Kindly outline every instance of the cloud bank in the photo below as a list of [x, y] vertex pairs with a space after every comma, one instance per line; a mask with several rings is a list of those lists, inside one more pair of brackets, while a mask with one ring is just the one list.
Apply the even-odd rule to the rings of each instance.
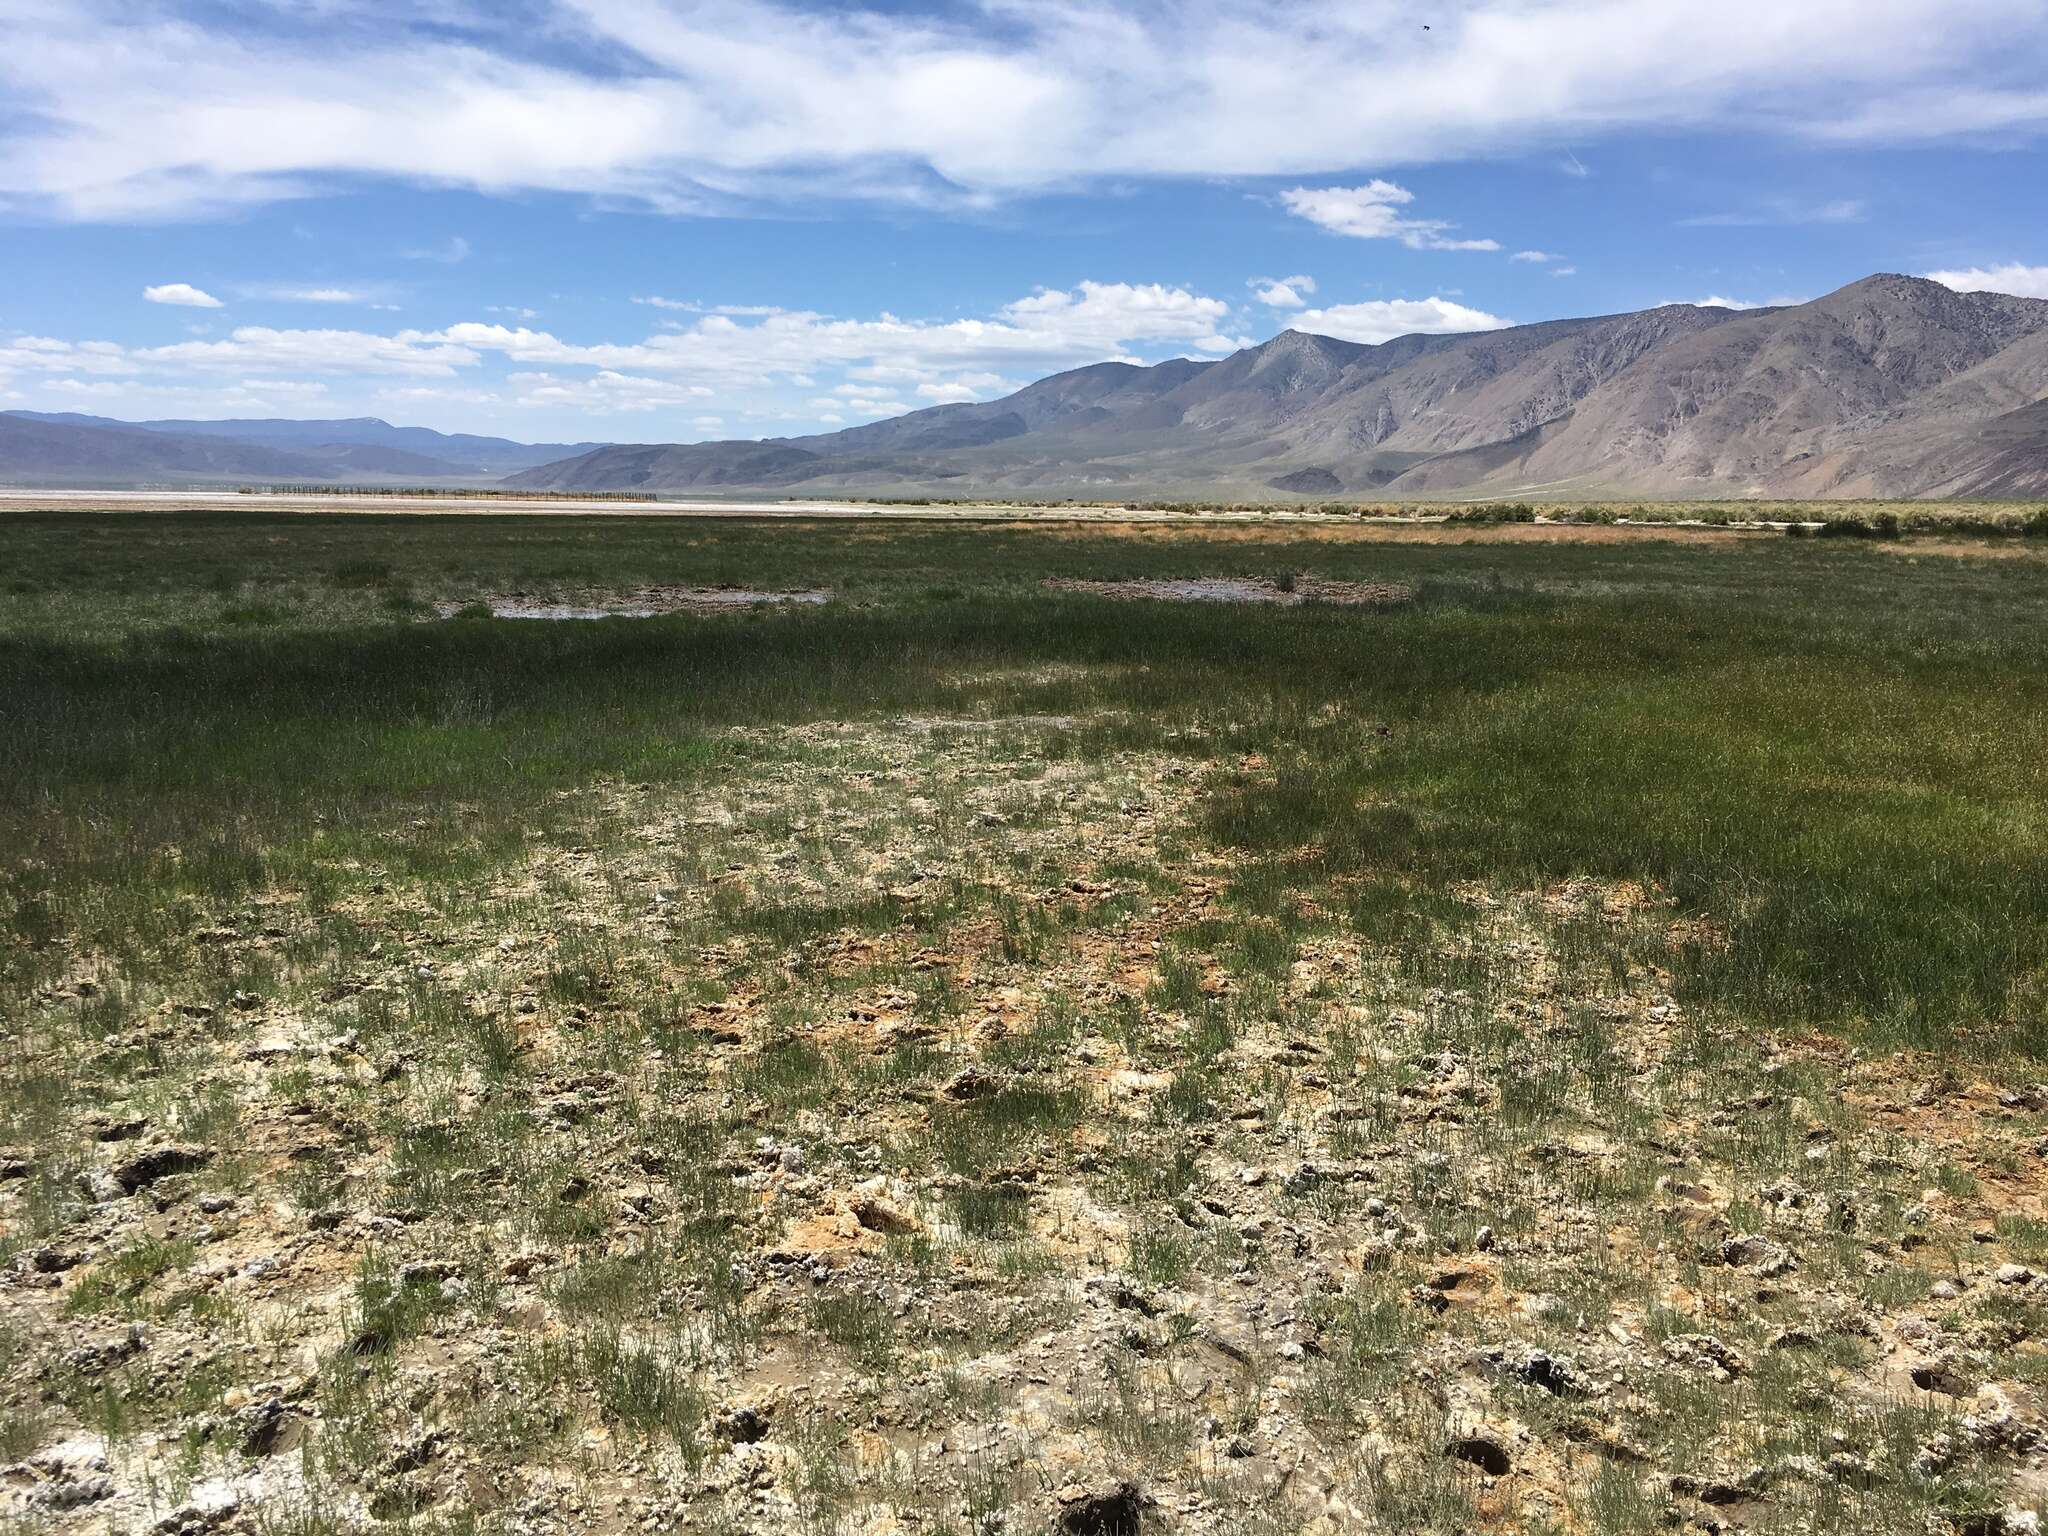
[[1961, 292], [1987, 291], [2048, 300], [2048, 267], [2010, 263], [1999, 266], [1929, 272], [1925, 275], [1931, 280]]
[[[763, 0], [542, 0], [503, 6], [360, 0], [222, 5], [211, 0], [0, 0], [0, 208], [80, 221], [183, 217], [380, 178], [501, 193], [555, 191], [683, 212], [849, 197], [931, 205], [969, 204], [1111, 177], [1331, 177], [1349, 170], [1510, 155], [1581, 166], [1571, 149], [1617, 132], [1729, 125], [1828, 142], [1913, 142], [1955, 136], [2039, 137], [2048, 123], [2038, 64], [2048, 46], [2048, 10], [2032, 0], [1732, 0], [1710, 7], [1618, 0], [1442, 0], [1427, 33], [1393, 0], [1002, 0], [925, 12], [897, 5], [802, 6]], [[418, 256], [459, 262], [468, 250], [457, 238]]]
[[[107, 409], [177, 406], [191, 414], [227, 414], [266, 404], [305, 407], [302, 413], [331, 414], [345, 403], [433, 413], [436, 407], [526, 407], [597, 417], [689, 409], [692, 424], [714, 409], [732, 435], [768, 435], [769, 427], [872, 419], [928, 405], [995, 398], [1043, 375], [1108, 359], [1147, 363], [1172, 355], [1218, 356], [1251, 344], [1231, 303], [1177, 285], [1084, 281], [1072, 287], [1040, 289], [978, 317], [942, 321], [703, 306], [635, 341], [579, 341], [521, 323], [477, 319], [428, 330], [289, 329], [239, 325], [224, 335], [151, 346], [29, 335], [0, 338], [0, 389], [52, 401], [89, 396]], [[1328, 335], [1374, 342], [1410, 332], [1489, 330], [1509, 322], [1438, 296], [1300, 308], [1292, 323]], [[1253, 288], [1287, 287], [1299, 306], [1314, 281], [1298, 275], [1280, 285], [1260, 279]]]

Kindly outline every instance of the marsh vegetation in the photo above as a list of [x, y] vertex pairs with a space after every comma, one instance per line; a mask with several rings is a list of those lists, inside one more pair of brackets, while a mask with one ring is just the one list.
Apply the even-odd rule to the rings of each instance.
[[[33, 1528], [1158, 1531], [1898, 1530], [2019, 1531], [2041, 1496], [2048, 1248], [2048, 546], [1755, 535], [1552, 543], [1355, 538], [1332, 529], [243, 515], [9, 515], [0, 543], [0, 1513]], [[558, 625], [491, 618], [492, 602], [599, 612], [653, 589], [831, 595]], [[1265, 589], [1273, 602], [1167, 601], [1162, 585]]]

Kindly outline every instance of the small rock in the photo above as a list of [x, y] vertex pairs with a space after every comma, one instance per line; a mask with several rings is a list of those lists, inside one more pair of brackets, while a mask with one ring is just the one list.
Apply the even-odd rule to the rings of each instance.
[[112, 1171], [104, 1168], [93, 1168], [80, 1174], [78, 1182], [81, 1193], [96, 1204], [104, 1204], [124, 1198], [131, 1192], [124, 1188]]
[[1729, 1240], [1722, 1245], [1722, 1258], [1731, 1266], [1751, 1270], [1761, 1277], [1770, 1278], [1788, 1273], [1796, 1267], [1797, 1260], [1783, 1246], [1760, 1234], [1747, 1234]]
[[1746, 1364], [1738, 1353], [1714, 1336], [1706, 1333], [1673, 1336], [1664, 1341], [1662, 1351], [1666, 1358], [1677, 1364], [1690, 1366], [1724, 1381], [1740, 1375], [1746, 1370]]
[[80, 1374], [98, 1374], [142, 1352], [146, 1346], [146, 1331], [138, 1321], [122, 1331], [102, 1335], [66, 1353], [67, 1363]]

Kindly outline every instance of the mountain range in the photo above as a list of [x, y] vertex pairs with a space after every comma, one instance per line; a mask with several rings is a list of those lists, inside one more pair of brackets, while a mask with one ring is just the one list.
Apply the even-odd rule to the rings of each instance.
[[1685, 304], [1459, 335], [1406, 336], [1371, 346], [1293, 330], [1219, 360], [1097, 364], [1049, 377], [996, 401], [941, 406], [824, 435], [693, 444], [535, 445], [392, 426], [381, 421], [118, 421], [73, 415], [0, 413], [0, 478], [116, 482], [156, 478], [494, 483], [532, 490], [1052, 498], [1405, 498], [1511, 496], [2033, 497], [2048, 494], [2048, 300], [1956, 291], [1924, 279], [1878, 274], [1808, 303], [1743, 311]]
[[588, 452], [597, 444], [524, 444], [505, 439], [393, 426], [375, 417], [340, 420], [167, 420], [132, 423], [78, 413], [0, 412], [0, 478], [116, 483], [161, 479], [431, 483], [495, 481], [508, 474]]
[[1879, 274], [1806, 304], [1746, 311], [1684, 305], [1460, 335], [1403, 337], [1374, 346], [1292, 331], [1218, 361], [1096, 365], [1048, 378], [996, 402], [942, 406], [826, 435], [755, 442], [613, 446], [511, 476], [512, 486], [580, 490], [847, 492], [1106, 498], [1145, 496], [1449, 497], [1454, 496], [2030, 496], [2048, 493], [2048, 301], [1954, 290], [1924, 279]]

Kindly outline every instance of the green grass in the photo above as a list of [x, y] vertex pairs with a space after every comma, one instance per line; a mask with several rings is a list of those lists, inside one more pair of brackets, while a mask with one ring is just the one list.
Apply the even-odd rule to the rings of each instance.
[[[1903, 558], [1851, 542], [1430, 547], [1353, 542], [1314, 550], [1321, 571], [1417, 582], [1421, 601], [1370, 613], [1093, 601], [1038, 592], [1040, 575], [1201, 574], [1301, 552], [1300, 531], [1232, 538], [814, 525], [158, 516], [17, 518], [0, 525], [0, 555], [17, 588], [0, 606], [0, 841], [16, 851], [0, 878], [0, 907], [19, 967], [60, 930], [148, 945], [183, 898], [220, 902], [271, 883], [318, 884], [349, 859], [445, 876], [512, 858], [559, 789], [601, 778], [708, 784], [732, 768], [725, 726], [912, 713], [1077, 714], [1116, 709], [1067, 748], [1158, 743], [1200, 725], [1218, 758], [1261, 752], [1268, 766], [1223, 776], [1208, 822], [1215, 838], [1309, 878], [1395, 879], [1422, 893], [1473, 877], [1532, 883], [1581, 874], [1653, 879], [1731, 938], [1678, 956], [1689, 998], [1786, 1023], [1855, 1024], [1921, 1046], [1997, 1038], [2039, 1052], [2048, 928], [2048, 658], [2041, 563]], [[344, 598], [402, 575], [422, 587], [742, 579], [761, 587], [820, 583], [862, 600], [804, 612], [607, 625], [414, 622]], [[744, 925], [786, 944], [845, 924], [891, 924], [891, 904], [809, 906], [782, 899], [740, 913]], [[209, 623], [199, 594], [228, 574], [286, 615], [262, 626]], [[1235, 962], [1257, 971], [1285, 963], [1284, 935], [1254, 931]], [[1020, 955], [1043, 940], [1010, 917], [1003, 943]], [[974, 600], [927, 597], [939, 571]]]
[[[303, 1403], [309, 1497], [496, 1530], [406, 1448], [444, 1427], [478, 1476], [677, 1478], [720, 1463], [738, 1404], [770, 1408], [806, 1529], [856, 1529], [885, 1507], [1043, 1528], [1052, 1492], [977, 1428], [1028, 1400], [1051, 1453], [1283, 1530], [1300, 1510], [1249, 1490], [1291, 1459], [1389, 1529], [1469, 1530], [1510, 1487], [1453, 1454], [1438, 1382], [1491, 1346], [1543, 1347], [1608, 1374], [1610, 1326], [1644, 1341], [1620, 1388], [1568, 1401], [1510, 1373], [1482, 1388], [1559, 1457], [1513, 1452], [1560, 1519], [1615, 1533], [1665, 1519], [1668, 1476], [1847, 1448], [1903, 1469], [1947, 1410], [1870, 1396], [1881, 1353], [1833, 1309], [1925, 1310], [1999, 1380], [2038, 1383], [2039, 1302], [1983, 1279], [1943, 1303], [1943, 1277], [2048, 1253], [2032, 1182], [2043, 1118], [1979, 1090], [2037, 1080], [2048, 1034], [2048, 544], [1959, 559], [1901, 538], [1730, 538], [1579, 544], [1385, 542], [1275, 526], [1147, 529], [249, 515], [0, 518], [0, 1258], [60, 1266], [55, 1290], [21, 1289], [20, 1369], [0, 1382], [0, 1447], [26, 1448], [81, 1428], [235, 1455], [218, 1403], [229, 1384], [302, 1378], [304, 1338], [326, 1341]], [[661, 583], [830, 588], [824, 607], [594, 624], [420, 618], [494, 592], [582, 598]], [[2000, 1495], [2012, 1458], [1970, 1452], [1939, 1480], [1785, 1487], [1757, 1528], [1915, 1528]], [[1048, 592], [1042, 579], [1285, 574], [1408, 584], [1416, 601], [1381, 609], [1135, 603]], [[93, 1174], [165, 1138], [205, 1148], [210, 1162], [96, 1205]], [[64, 1363], [70, 1337], [136, 1321], [178, 1341], [94, 1376]], [[1757, 1230], [1798, 1253], [1771, 1284], [1718, 1262], [1722, 1235]], [[1727, 1381], [1656, 1351], [1710, 1331], [1750, 1362]], [[747, 1529], [739, 1483], [689, 1499], [693, 1523]], [[1584, 1437], [1612, 1429], [1656, 1462], [1603, 1461]], [[276, 1250], [297, 1267], [252, 1275], [241, 1256]]]

